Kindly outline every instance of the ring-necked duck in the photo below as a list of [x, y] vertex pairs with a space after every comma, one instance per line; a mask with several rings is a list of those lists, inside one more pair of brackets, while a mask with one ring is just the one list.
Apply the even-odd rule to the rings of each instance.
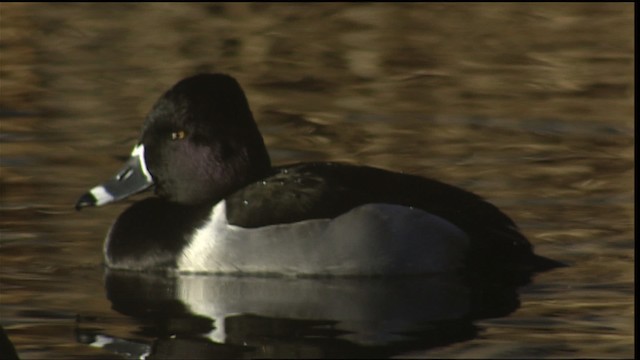
[[434, 180], [370, 167], [318, 162], [273, 167], [243, 91], [235, 79], [224, 74], [201, 74], [181, 80], [158, 100], [145, 120], [140, 139], [125, 166], [111, 179], [82, 196], [75, 208], [104, 205], [154, 186], [157, 195], [134, 204], [121, 214], [109, 231], [104, 246], [106, 264], [110, 267], [135, 270], [152, 269], [221, 273], [269, 273], [303, 275], [376, 275], [432, 273], [462, 269], [525, 269], [533, 271], [556, 266], [554, 261], [535, 255], [529, 242], [517, 229], [513, 221], [494, 206], [472, 193]]

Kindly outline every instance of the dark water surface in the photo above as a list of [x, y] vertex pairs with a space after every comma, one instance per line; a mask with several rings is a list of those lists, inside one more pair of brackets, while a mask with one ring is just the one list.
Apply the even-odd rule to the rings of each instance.
[[[0, 323], [23, 359], [143, 357], [317, 357], [350, 356], [548, 358], [634, 357], [634, 352], [633, 3], [507, 4], [16, 4], [0, 5]], [[436, 178], [479, 193], [511, 215], [541, 254], [564, 262], [571, 266], [537, 275], [531, 284], [517, 288], [472, 286], [450, 278], [383, 280], [238, 278], [189, 275], [175, 277], [106, 273], [102, 266], [102, 243], [110, 223], [132, 201], [76, 213], [72, 206], [79, 195], [113, 174], [134, 144], [146, 112], [163, 91], [185, 76], [214, 70], [233, 74], [243, 85], [274, 162], [337, 161], [364, 164]]]

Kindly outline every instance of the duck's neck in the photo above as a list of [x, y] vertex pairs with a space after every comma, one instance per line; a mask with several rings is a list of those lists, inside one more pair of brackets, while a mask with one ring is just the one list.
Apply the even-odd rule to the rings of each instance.
[[251, 132], [249, 137], [245, 135], [244, 143], [232, 151], [230, 157], [222, 161], [215, 167], [205, 167], [211, 171], [211, 183], [216, 185], [217, 190], [210, 198], [202, 197], [196, 202], [190, 205], [196, 205], [206, 203], [216, 203], [226, 197], [249, 184], [260, 180], [268, 176], [272, 171], [270, 158], [265, 146], [263, 140], [256, 127], [255, 132]]

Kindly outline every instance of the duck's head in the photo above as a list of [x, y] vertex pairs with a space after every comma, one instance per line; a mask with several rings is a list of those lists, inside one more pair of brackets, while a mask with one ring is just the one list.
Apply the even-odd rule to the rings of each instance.
[[157, 195], [172, 202], [194, 205], [217, 200], [266, 174], [270, 168], [270, 159], [249, 107], [247, 100], [238, 82], [230, 76], [221, 74], [201, 74], [180, 81], [164, 94], [155, 104], [145, 120], [141, 136], [125, 166], [112, 178], [80, 197], [76, 205], [77, 209], [87, 206], [98, 206], [122, 199], [154, 186]]

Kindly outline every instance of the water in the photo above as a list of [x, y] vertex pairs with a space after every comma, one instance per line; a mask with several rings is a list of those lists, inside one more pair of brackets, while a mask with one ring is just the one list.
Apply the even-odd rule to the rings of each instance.
[[[152, 356], [259, 357], [320, 357], [347, 356], [549, 358], [634, 357], [633, 3], [507, 4], [23, 4], [0, 4], [0, 322], [22, 358], [100, 358]], [[360, 280], [241, 278], [186, 276], [176, 278], [106, 273], [101, 264], [102, 242], [109, 224], [132, 201], [77, 213], [72, 206], [79, 195], [113, 173], [134, 144], [146, 112], [165, 89], [189, 74], [216, 71], [231, 73], [243, 85], [274, 162], [337, 161], [364, 164], [437, 178], [481, 194], [513, 217], [540, 253], [571, 266], [537, 275], [531, 284], [516, 288], [470, 287], [454, 279]], [[89, 346], [96, 341], [112, 345]]]

